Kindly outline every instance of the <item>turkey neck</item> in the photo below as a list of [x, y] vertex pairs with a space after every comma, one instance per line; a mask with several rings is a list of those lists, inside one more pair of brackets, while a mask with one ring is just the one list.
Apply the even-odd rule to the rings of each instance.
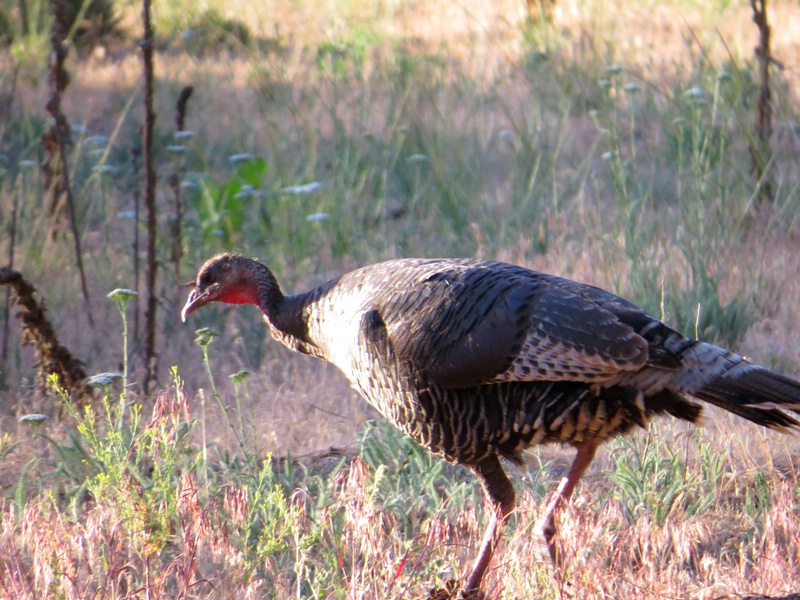
[[258, 266], [252, 276], [252, 280], [255, 285], [255, 292], [256, 304], [261, 310], [271, 330], [272, 336], [291, 349], [306, 354], [321, 356], [315, 344], [309, 337], [308, 326], [306, 318], [306, 309], [316, 298], [315, 290], [301, 294], [286, 297], [282, 292], [273, 274], [269, 268], [259, 263], [254, 263]]

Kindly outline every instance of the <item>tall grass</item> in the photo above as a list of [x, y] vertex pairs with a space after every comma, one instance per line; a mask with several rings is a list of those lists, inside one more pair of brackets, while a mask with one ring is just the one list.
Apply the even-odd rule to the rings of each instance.
[[[15, 597], [117, 598], [129, 595], [170, 595], [183, 597], [372, 598], [413, 598], [463, 575], [468, 566], [469, 548], [478, 543], [482, 518], [472, 482], [388, 427], [370, 425], [356, 454], [321, 472], [286, 460], [279, 469], [268, 454], [256, 463], [215, 461], [212, 469], [203, 470], [203, 448], [191, 440], [198, 420], [176, 374], [173, 387], [159, 394], [149, 418], [133, 408], [120, 428], [103, 426], [122, 415], [123, 398], [106, 392], [101, 403], [108, 418], [101, 419], [89, 408], [64, 440], [53, 439], [49, 430], [38, 434], [48, 445], [36, 445], [35, 465], [19, 475], [24, 489], [41, 493], [3, 501], [0, 535], [4, 559], [0, 579], [2, 594]], [[646, 441], [621, 444], [609, 485], [589, 477], [577, 503], [562, 514], [560, 541], [570, 566], [561, 583], [584, 597], [634, 593], [641, 597], [694, 597], [714, 590], [789, 591], [800, 576], [793, 556], [800, 548], [800, 529], [794, 516], [797, 492], [791, 483], [763, 474], [725, 478], [727, 457], [700, 440], [698, 461], [683, 460], [695, 439], [674, 451], [661, 443], [662, 430]], [[535, 560], [537, 539], [533, 526], [544, 503], [531, 487], [521, 486], [518, 507], [490, 583], [491, 597], [560, 597], [559, 586]], [[553, 474], [548, 466], [536, 476], [553, 485]]]

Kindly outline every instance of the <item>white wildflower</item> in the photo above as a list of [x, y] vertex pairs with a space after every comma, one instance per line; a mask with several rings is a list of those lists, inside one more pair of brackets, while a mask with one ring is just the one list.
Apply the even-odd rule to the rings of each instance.
[[683, 96], [689, 99], [698, 99], [703, 97], [704, 93], [702, 89], [698, 87], [692, 87], [685, 91]]
[[87, 383], [93, 387], [107, 387], [115, 383], [123, 378], [123, 374], [118, 372], [105, 372], [94, 375], [88, 379]]
[[637, 84], [633, 82], [626, 84], [623, 88], [625, 92], [631, 95], [634, 95], [641, 91], [641, 87]]
[[96, 135], [92, 136], [89, 136], [84, 139], [84, 143], [90, 146], [97, 147], [106, 146], [108, 142], [108, 137], [101, 135]]
[[303, 185], [289, 186], [282, 189], [281, 191], [288, 194], [296, 194], [300, 195], [312, 193], [324, 187], [322, 183], [317, 181], [316, 181]]
[[31, 424], [37, 426], [44, 422], [48, 418], [47, 415], [35, 413], [36, 414], [28, 414], [23, 416], [18, 420], [22, 423]]

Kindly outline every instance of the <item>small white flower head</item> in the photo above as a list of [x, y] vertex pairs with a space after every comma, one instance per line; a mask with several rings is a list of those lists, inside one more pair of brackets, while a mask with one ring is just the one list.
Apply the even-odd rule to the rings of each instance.
[[136, 211], [135, 210], [132, 210], [128, 211], [122, 211], [118, 212], [118, 217], [122, 218], [133, 219], [137, 219], [138, 215]]
[[626, 93], [630, 95], [634, 95], [639, 93], [641, 91], [641, 87], [634, 82], [630, 83], [626, 84], [623, 88]]
[[71, 126], [71, 132], [75, 134], [87, 134], [89, 133], [89, 129], [83, 125], [79, 124], [75, 124]]
[[19, 422], [23, 423], [37, 427], [40, 425], [48, 418], [47, 415], [35, 413], [33, 414], [29, 414], [22, 416], [19, 420]]
[[210, 233], [215, 236], [219, 238], [224, 238], [225, 236], [225, 232], [221, 229], [215, 229], [210, 232]]
[[610, 80], [606, 79], [602, 79], [599, 83], [601, 87], [605, 90], [609, 90], [612, 86], [612, 82]]
[[728, 71], [724, 70], [720, 70], [722, 71], [719, 71], [716, 77], [718, 81], [722, 82], [726, 82], [731, 80], [731, 75]]
[[504, 140], [513, 140], [517, 138], [516, 133], [506, 128], [500, 130], [498, 134], [499, 139]]
[[175, 154], [181, 154], [185, 153], [186, 149], [187, 148], [183, 145], [175, 144], [171, 145], [168, 145], [167, 148], [168, 151]]
[[331, 218], [329, 214], [322, 212], [314, 213], [307, 215], [306, 220], [310, 222], [320, 222], [329, 220]]
[[410, 163], [425, 162], [429, 160], [428, 156], [419, 152], [408, 157], [407, 161]]
[[605, 151], [601, 156], [602, 160], [606, 161], [610, 161], [615, 160], [619, 158], [619, 152], [615, 151]]
[[32, 168], [36, 166], [36, 162], [32, 160], [24, 159], [26, 160], [20, 160], [18, 163], [19, 167], [26, 168]]
[[229, 162], [235, 164], [249, 161], [253, 159], [254, 155], [250, 153], [240, 153], [238, 154], [233, 154], [228, 157]]
[[121, 313], [124, 312], [126, 306], [129, 301], [139, 295], [137, 291], [123, 288], [119, 288], [114, 290], [107, 295], [108, 298], [117, 305]]
[[174, 138], [176, 141], [180, 141], [192, 139], [195, 135], [195, 131], [185, 130], [181, 130], [174, 133]]
[[216, 330], [207, 326], [196, 331], [195, 343], [204, 348], [211, 344], [215, 338], [219, 337], [220, 333]]
[[240, 384], [244, 382], [251, 374], [251, 372], [245, 369], [233, 374], [229, 375], [229, 379], [235, 384]]
[[118, 288], [110, 292], [107, 296], [111, 301], [125, 300], [129, 300], [138, 296], [139, 294], [137, 291], [129, 289], [123, 288]]
[[690, 100], [698, 100], [704, 98], [704, 93], [702, 89], [698, 87], [693, 87], [686, 90], [683, 95], [686, 98]]
[[612, 76], [619, 75], [622, 71], [622, 67], [618, 64], [612, 64], [606, 68], [606, 73]]
[[92, 171], [96, 173], [103, 174], [113, 174], [119, 171], [118, 167], [108, 164], [100, 164], [92, 167]]
[[107, 145], [108, 141], [108, 137], [100, 135], [95, 135], [84, 138], [84, 143], [89, 146], [96, 147], [103, 147]]
[[257, 195], [255, 189], [252, 185], [242, 185], [239, 192], [233, 196], [237, 199], [244, 199], [252, 197]]
[[188, 180], [183, 180], [180, 185], [182, 189], [195, 189], [199, 188], [199, 185], [195, 182]]
[[123, 378], [123, 374], [118, 372], [104, 372], [91, 376], [87, 382], [90, 386], [97, 388], [107, 388]]
[[310, 194], [324, 187], [321, 182], [316, 181], [303, 185], [289, 186], [282, 189], [281, 191], [284, 193], [301, 195]]
[[105, 147], [99, 147], [101, 148], [97, 148], [90, 150], [89, 155], [92, 156], [102, 156], [106, 154], [107, 150]]

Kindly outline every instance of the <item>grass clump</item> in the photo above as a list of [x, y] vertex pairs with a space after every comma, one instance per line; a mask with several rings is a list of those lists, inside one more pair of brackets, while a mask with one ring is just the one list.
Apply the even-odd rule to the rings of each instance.
[[251, 41], [252, 35], [249, 27], [242, 20], [224, 16], [216, 8], [209, 8], [196, 17], [190, 24], [188, 28], [182, 35], [184, 47], [193, 54], [201, 54], [209, 52], [218, 52], [223, 50], [234, 51], [240, 51], [247, 48]]
[[727, 455], [712, 450], [707, 442], [700, 442], [697, 447], [700, 458], [699, 466], [688, 466], [683, 451], [669, 446], [660, 434], [659, 428], [655, 423], [646, 437], [620, 438], [615, 449], [615, 468], [608, 475], [614, 486], [613, 494], [619, 498], [627, 518], [632, 525], [645, 514], [657, 524], [663, 526], [668, 517], [677, 513], [686, 518], [704, 514], [714, 507], [719, 493]]

